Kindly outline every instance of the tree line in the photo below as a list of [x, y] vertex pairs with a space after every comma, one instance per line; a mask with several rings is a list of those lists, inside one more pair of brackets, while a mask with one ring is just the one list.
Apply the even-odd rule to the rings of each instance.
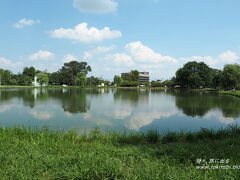
[[123, 76], [115, 75], [112, 82], [93, 76], [87, 77], [88, 72], [92, 71], [91, 67], [85, 62], [70, 61], [72, 62], [66, 63], [56, 72], [50, 73], [44, 72], [37, 70], [33, 67], [25, 67], [22, 73], [15, 74], [8, 70], [0, 69], [0, 79], [1, 85], [10, 85], [29, 86], [33, 85], [34, 78], [37, 74], [39, 84], [40, 83], [41, 87], [44, 83], [51, 85], [58, 85], [79, 86], [98, 86], [103, 83], [107, 86], [113, 85], [125, 87], [136, 87], [141, 85], [155, 87], [168, 87], [193, 88], [203, 88], [226, 89], [240, 89], [240, 64], [226, 64], [223, 69], [223, 70], [211, 68], [203, 62], [199, 62], [193, 61], [187, 63], [182, 67], [177, 70], [175, 76], [168, 80], [162, 81], [160, 80], [142, 83], [139, 83], [139, 71], [133, 70], [127, 75], [121, 75]]
[[173, 84], [174, 86], [178, 85], [182, 88], [205, 88], [224, 89], [239, 89], [240, 87], [240, 65], [238, 64], [226, 64], [223, 69], [224, 70], [215, 69], [211, 68], [203, 62], [199, 62], [194, 61], [186, 63], [182, 68], [177, 69], [176, 76], [172, 78]]
[[103, 83], [106, 85], [111, 85], [110, 81], [104, 80], [101, 78], [96, 77], [92, 76], [90, 77], [86, 77], [88, 73], [92, 71], [91, 67], [86, 63], [88, 62], [82, 62], [72, 61], [68, 63], [64, 63], [64, 65], [57, 72], [49, 73], [45, 71], [45, 72], [38, 70], [33, 67], [26, 67], [24, 68], [22, 73], [15, 74], [8, 70], [0, 69], [0, 77], [1, 85], [12, 85], [27, 86], [31, 86], [33, 85], [34, 77], [37, 76], [38, 83], [42, 86], [43, 84], [56, 85], [65, 85], [63, 84], [70, 86], [97, 86], [102, 84]]

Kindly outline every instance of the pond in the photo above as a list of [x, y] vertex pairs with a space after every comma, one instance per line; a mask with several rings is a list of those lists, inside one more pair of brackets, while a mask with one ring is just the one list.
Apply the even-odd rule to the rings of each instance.
[[27, 127], [36, 127], [41, 128], [48, 125], [49, 129], [58, 130], [67, 130], [75, 128], [82, 130], [90, 130], [97, 127], [103, 130], [113, 130], [131, 132], [144, 132], [150, 129], [157, 129], [162, 132], [173, 131], [197, 131], [201, 128], [209, 128], [216, 129], [234, 124], [239, 124], [240, 120], [240, 98], [230, 96], [220, 95], [215, 92], [200, 92], [173, 90], [147, 89], [128, 89], [120, 88], [90, 89], [68, 88], [28, 88], [24, 89], [0, 89], [0, 125], [6, 127], [21, 125]]

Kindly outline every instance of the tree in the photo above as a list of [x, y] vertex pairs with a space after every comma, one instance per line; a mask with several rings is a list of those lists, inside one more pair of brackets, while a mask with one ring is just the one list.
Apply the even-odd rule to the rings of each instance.
[[7, 70], [3, 70], [3, 72], [1, 76], [1, 80], [3, 85], [10, 85], [10, 82], [12, 75], [11, 71]]
[[210, 68], [203, 62], [197, 63], [199, 62], [193, 61], [191, 62], [189, 62], [184, 65], [183, 68], [178, 69], [176, 73], [176, 83], [182, 87], [193, 88], [198, 88], [201, 86], [205, 86], [203, 87], [209, 86], [210, 82], [210, 74], [211, 68]]
[[54, 72], [50, 74], [49, 77], [49, 83], [53, 85], [60, 85], [61, 83], [61, 76], [60, 72]]
[[48, 77], [48, 75], [46, 73], [42, 72], [38, 74], [38, 78], [37, 80], [40, 84], [42, 88], [43, 83], [44, 84], [47, 84], [49, 80]]
[[214, 70], [212, 74], [212, 82], [211, 87], [216, 88], [214, 89], [221, 88], [223, 87], [223, 72], [220, 70]]
[[223, 84], [224, 88], [228, 88], [232, 89], [233, 88], [237, 88], [240, 84], [240, 65], [236, 64], [227, 64], [226, 66], [225, 64], [223, 71], [222, 76], [223, 74]]
[[162, 82], [156, 81], [152, 81], [151, 83], [151, 87], [163, 87], [164, 86]]
[[31, 77], [32, 79], [33, 80], [36, 73], [36, 71], [34, 67], [29, 67], [31, 68], [25, 67], [23, 70], [23, 74], [22, 72], [23, 75]]
[[120, 85], [121, 81], [121, 77], [117, 75], [115, 75], [114, 78], [114, 85], [115, 83], [118, 87]]
[[84, 72], [86, 75], [89, 72], [91, 72], [91, 67], [87, 65], [87, 62], [82, 62], [72, 61], [68, 63], [64, 63], [64, 65], [60, 70], [62, 82], [63, 82], [69, 85], [74, 85], [76, 81], [75, 82], [76, 77], [79, 72]]
[[79, 72], [78, 74], [77, 72], [76, 83], [77, 85], [81, 87], [84, 87], [86, 83], [86, 74], [83, 72]]
[[139, 71], [137, 70], [131, 70], [130, 74], [129, 72], [129, 76], [132, 82], [133, 81], [139, 82]]

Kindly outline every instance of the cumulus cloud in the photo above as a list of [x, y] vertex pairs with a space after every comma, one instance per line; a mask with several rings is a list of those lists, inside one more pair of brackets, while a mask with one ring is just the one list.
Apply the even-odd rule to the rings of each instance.
[[208, 56], [203, 56], [205, 57], [199, 56], [193, 56], [189, 58], [185, 58], [185, 57], [180, 58], [181, 63], [182, 62], [195, 61], [200, 62], [204, 62], [209, 65], [211, 66], [212, 65], [219, 65], [217, 66], [231, 63], [237, 63], [237, 59], [238, 61], [239, 59], [238, 55], [234, 52], [230, 51], [225, 51], [227, 52], [222, 53], [216, 57]]
[[217, 59], [214, 58], [210, 56], [204, 56], [206, 57], [198, 56], [193, 56], [189, 58], [187, 58], [183, 57], [179, 59], [183, 62], [194, 61], [200, 62], [204, 62], [208, 64], [209, 65], [213, 65], [218, 63]]
[[36, 20], [35, 22], [35, 20], [23, 18], [24, 19], [21, 19], [15, 24], [14, 25], [15, 28], [23, 28], [27, 26], [31, 26], [36, 23], [40, 23], [40, 20]]
[[218, 56], [218, 58], [224, 62], [229, 63], [236, 63], [239, 58], [236, 53], [235, 53], [231, 51], [227, 51], [223, 53]]
[[74, 40], [85, 43], [101, 42], [102, 41], [105, 39], [109, 39], [118, 38], [122, 36], [121, 32], [116, 30], [110, 30], [110, 28], [109, 27], [105, 27], [102, 29], [98, 29], [94, 27], [88, 28], [88, 27], [87, 23], [83, 23], [79, 24], [72, 29], [71, 28], [67, 29], [62, 28], [54, 30], [50, 32], [51, 37], [56, 38], [62, 39], [67, 39]]
[[29, 60], [33, 61], [44, 60], [49, 60], [54, 58], [55, 56], [55, 54], [49, 51], [43, 50], [39, 50], [39, 51], [29, 56]]
[[0, 64], [1, 68], [13, 70], [15, 71], [20, 69], [22, 67], [23, 63], [20, 61], [16, 62], [12, 62], [11, 60], [1, 57], [0, 58]]
[[115, 65], [119, 66], [123, 66], [132, 67], [134, 65], [134, 61], [132, 60], [131, 56], [128, 55], [124, 53], [117, 53], [115, 54], [110, 56], [110, 60], [111, 58], [115, 64]]
[[81, 12], [94, 13], [104, 13], [115, 12], [117, 10], [118, 4], [118, 3], [112, 0], [75, 0], [73, 1], [73, 5], [76, 9], [77, 7]]
[[90, 59], [94, 56], [93, 55], [97, 54], [101, 54], [109, 52], [113, 50], [114, 48], [114, 46], [107, 47], [105, 46], [99, 46], [89, 51], [84, 52], [83, 57], [84, 60]]
[[62, 61], [63, 63], [67, 63], [73, 61], [78, 61], [78, 58], [70, 54], [68, 54], [64, 56]]
[[135, 42], [133, 42], [126, 45], [125, 47], [127, 51], [132, 57], [135, 61], [144, 62], [154, 63], [167, 62], [171, 62], [176, 63], [177, 61], [176, 59], [169, 56], [164, 56], [159, 53], [154, 52], [152, 49], [144, 45], [139, 41]]

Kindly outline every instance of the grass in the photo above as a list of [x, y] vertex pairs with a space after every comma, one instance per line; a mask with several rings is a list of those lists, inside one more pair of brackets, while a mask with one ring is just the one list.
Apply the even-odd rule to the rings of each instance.
[[[3, 179], [184, 179], [238, 179], [240, 175], [239, 169], [233, 169], [229, 170], [223, 169], [196, 169], [200, 165], [212, 165], [205, 163], [197, 164], [196, 160], [200, 158], [208, 161], [211, 159], [230, 159], [228, 165], [240, 165], [240, 155], [239, 151], [240, 145], [240, 128], [236, 126], [231, 126], [225, 129], [219, 129], [218, 131], [203, 129], [199, 132], [175, 133], [169, 132], [160, 138], [160, 136], [156, 130], [152, 130], [146, 133], [133, 133], [129, 134], [114, 132], [103, 133], [97, 128], [88, 134], [86, 133], [79, 135], [76, 130], [66, 132], [56, 131], [51, 131], [46, 128], [40, 129], [31, 129], [20, 127], [4, 128], [0, 128], [0, 177]], [[216, 162], [213, 165], [227, 165]]]
[[220, 94], [229, 95], [240, 97], [240, 91], [219, 91]]

